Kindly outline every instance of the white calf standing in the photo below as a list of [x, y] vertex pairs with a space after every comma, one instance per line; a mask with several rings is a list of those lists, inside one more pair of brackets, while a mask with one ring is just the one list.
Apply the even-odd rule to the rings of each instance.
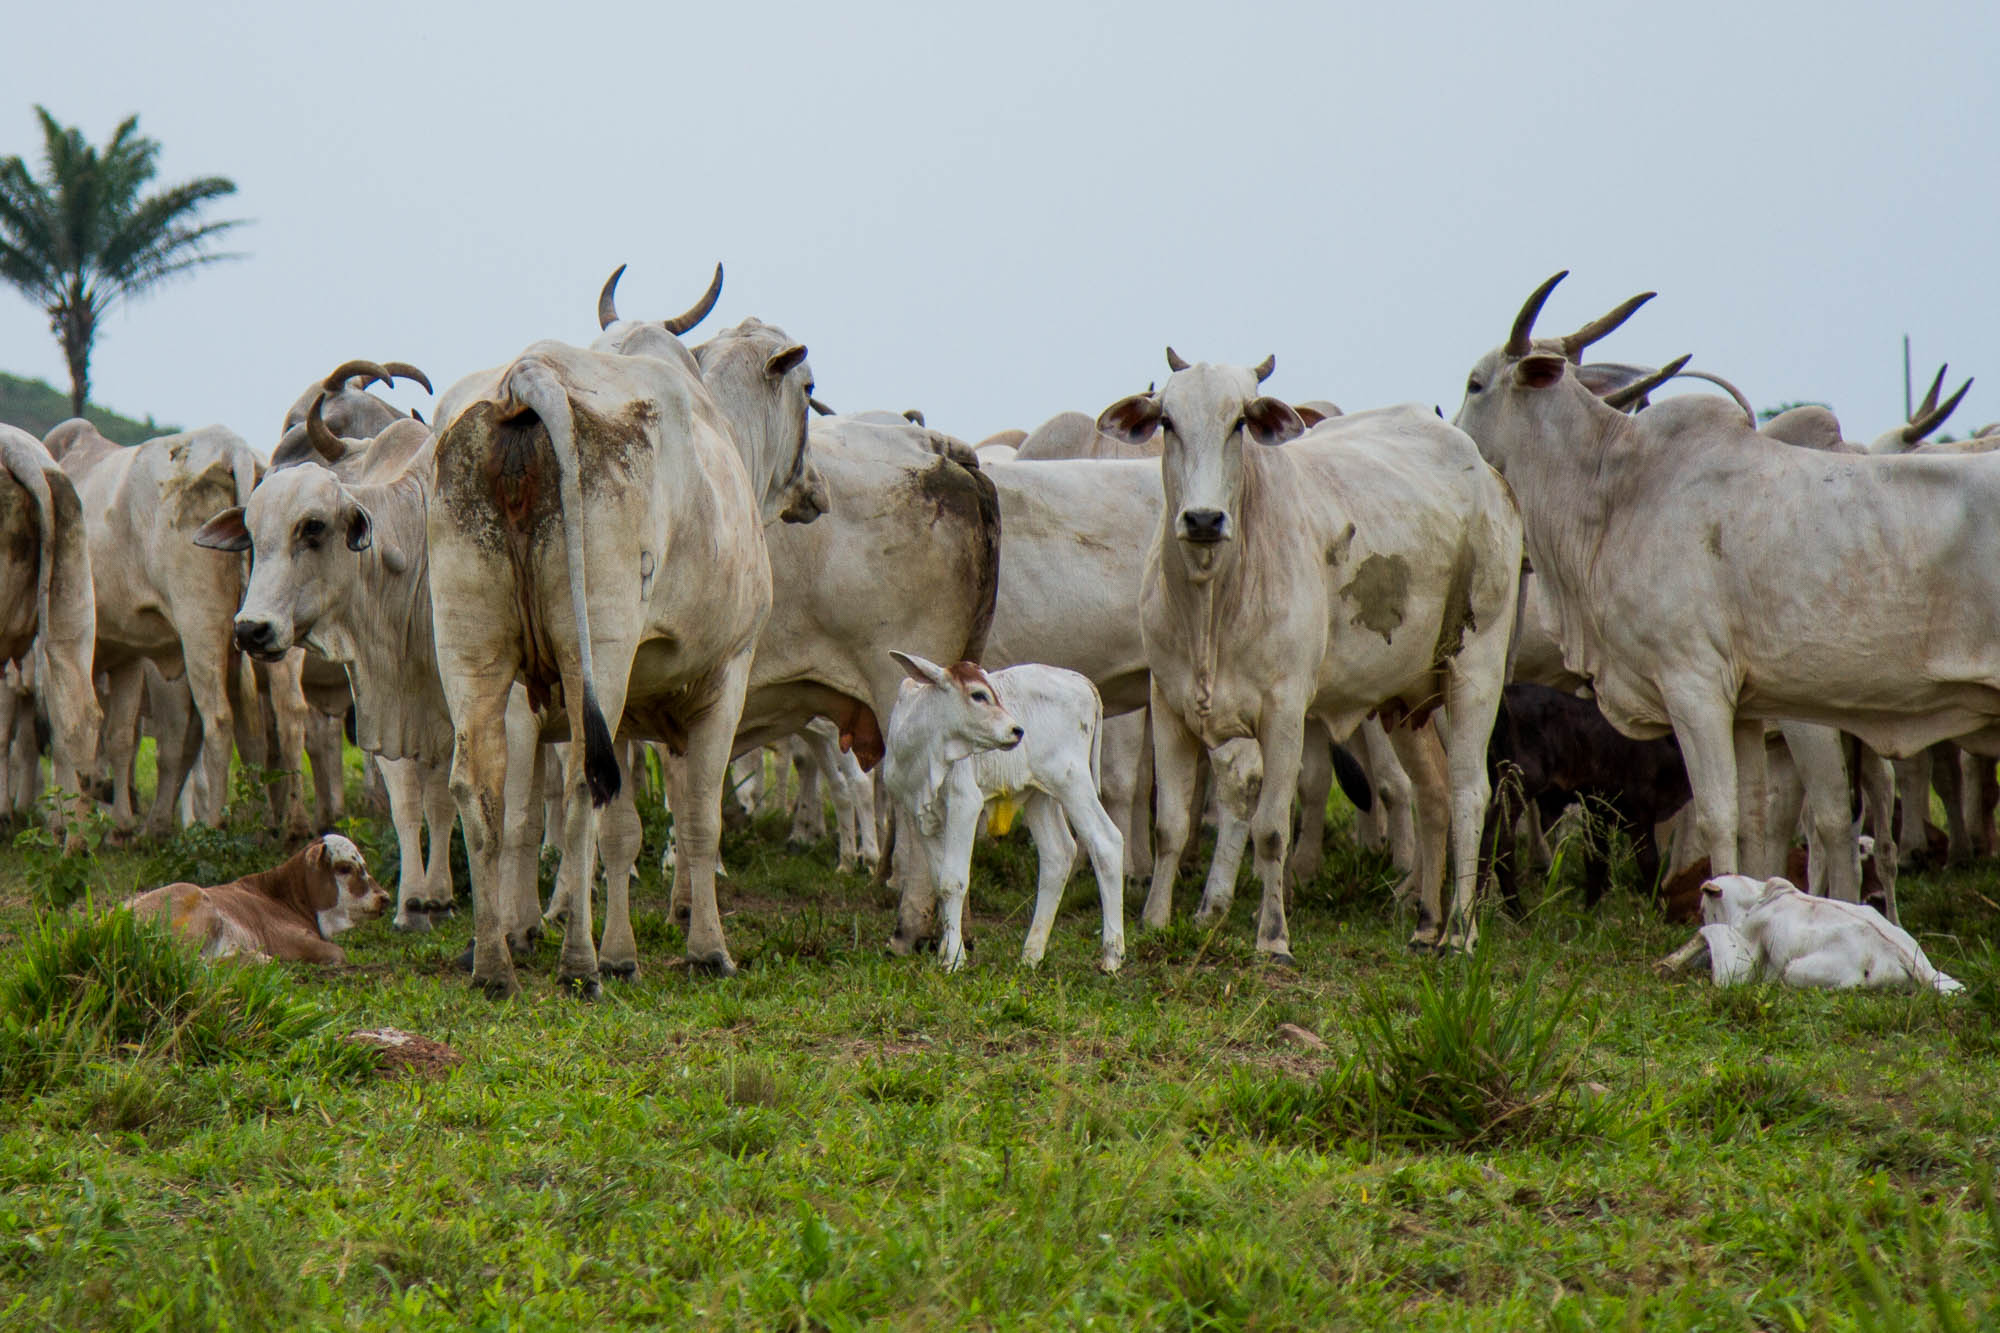
[[974, 837], [986, 801], [1028, 793], [1022, 808], [1038, 855], [1037, 901], [1021, 959], [1032, 967], [1041, 960], [1075, 853], [1072, 826], [1088, 850], [1098, 882], [1103, 916], [1101, 968], [1116, 972], [1123, 960], [1122, 839], [1098, 798], [1102, 706], [1096, 688], [1084, 675], [1032, 662], [987, 674], [974, 663], [961, 662], [949, 668], [900, 652], [891, 654], [911, 678], [903, 684], [886, 733], [885, 790], [901, 809], [923, 852], [940, 897], [940, 959], [949, 971], [963, 966], [962, 919]]
[[1964, 990], [1962, 984], [1933, 967], [1914, 938], [1867, 905], [1808, 895], [1783, 878], [1761, 879], [1727, 874], [1702, 884], [1703, 929], [1667, 963], [1676, 965], [1691, 961], [1705, 946], [1710, 955], [1713, 981], [1719, 986], [1758, 980], [1777, 980], [1793, 986], [1832, 988], [1919, 986], [1949, 994]]

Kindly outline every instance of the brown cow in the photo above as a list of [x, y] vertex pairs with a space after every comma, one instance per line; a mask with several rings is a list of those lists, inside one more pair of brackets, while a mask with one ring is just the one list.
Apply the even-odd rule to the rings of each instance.
[[356, 845], [339, 834], [325, 834], [272, 870], [254, 873], [227, 884], [206, 888], [187, 883], [171, 884], [142, 893], [128, 904], [134, 911], [157, 916], [211, 959], [239, 955], [258, 961], [273, 959], [327, 963], [342, 963], [345, 953], [328, 938], [358, 922], [381, 914], [391, 896], [372, 878]]

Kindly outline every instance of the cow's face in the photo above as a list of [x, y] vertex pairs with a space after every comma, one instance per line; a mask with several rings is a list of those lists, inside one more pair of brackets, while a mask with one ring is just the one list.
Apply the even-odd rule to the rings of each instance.
[[727, 418], [754, 484], [759, 487], [762, 521], [810, 522], [829, 509], [825, 484], [810, 459], [807, 444], [809, 402], [815, 387], [805, 345], [793, 342], [782, 330], [751, 318], [695, 349], [703, 380]]
[[1170, 353], [1170, 365], [1177, 368], [1157, 395], [1135, 395], [1112, 405], [1098, 419], [1098, 430], [1132, 445], [1144, 445], [1158, 431], [1164, 435], [1163, 474], [1167, 517], [1189, 577], [1198, 582], [1212, 577], [1238, 537], [1244, 503], [1244, 447], [1278, 445], [1301, 435], [1306, 426], [1292, 406], [1257, 391], [1274, 363], [1270, 359], [1254, 369], [1206, 364], [1186, 366]]
[[390, 894], [373, 879], [356, 844], [339, 834], [325, 834], [307, 856], [307, 871], [315, 879], [310, 889], [322, 935], [329, 938], [340, 931], [381, 914], [391, 902]]
[[[359, 554], [374, 545], [373, 518], [329, 470], [311, 463], [271, 472], [253, 492], [247, 508], [226, 510], [197, 533], [196, 543], [218, 549], [253, 550], [251, 578], [235, 621], [236, 646], [260, 660], [274, 661], [311, 636], [317, 623], [356, 590], [361, 576]], [[401, 569], [401, 558], [385, 548], [382, 558], [394, 569]]]
[[[903, 686], [904, 695], [922, 716], [920, 725], [941, 743], [942, 757], [949, 763], [978, 752], [1011, 749], [1019, 745], [1026, 732], [1006, 708], [992, 682], [978, 665], [966, 660], [944, 668], [917, 655], [891, 651], [914, 685]], [[899, 714], [905, 705], [899, 700]]]

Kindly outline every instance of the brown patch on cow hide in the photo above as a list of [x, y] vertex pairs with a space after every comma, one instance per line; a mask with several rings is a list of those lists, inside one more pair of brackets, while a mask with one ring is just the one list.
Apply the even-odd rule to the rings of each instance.
[[1719, 560], [1724, 558], [1721, 542], [1721, 527], [1719, 523], [1710, 523], [1704, 541], [1704, 545], [1709, 555]]
[[1408, 562], [1402, 556], [1374, 554], [1361, 561], [1353, 578], [1341, 590], [1341, 595], [1358, 608], [1351, 623], [1381, 635], [1386, 645], [1392, 642], [1392, 632], [1403, 624], [1409, 594], [1410, 574]]
[[841, 750], [852, 753], [864, 772], [872, 771], [885, 755], [885, 741], [876, 715], [868, 705], [859, 701], [853, 701], [850, 710], [835, 721], [839, 731], [839, 743]]
[[1441, 667], [1462, 649], [1465, 632], [1479, 629], [1471, 602], [1473, 582], [1477, 572], [1477, 561], [1468, 543], [1461, 541], [1450, 568], [1440, 624], [1432, 660], [1434, 667]]
[[976, 582], [972, 590], [973, 616], [961, 656], [974, 661], [983, 654], [985, 640], [990, 630], [997, 600], [1001, 530], [1001, 515], [996, 486], [990, 477], [945, 455], [929, 466], [909, 471], [896, 499], [918, 511], [929, 509], [931, 527], [945, 522], [972, 534], [971, 562]]

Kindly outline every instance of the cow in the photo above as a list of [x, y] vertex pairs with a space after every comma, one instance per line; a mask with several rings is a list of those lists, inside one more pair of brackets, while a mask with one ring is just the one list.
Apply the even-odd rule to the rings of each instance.
[[[375, 442], [399, 422], [424, 425], [413, 413], [404, 413], [366, 390], [376, 382], [391, 384], [400, 377], [421, 385], [427, 394], [433, 392], [429, 379], [419, 368], [399, 360], [381, 363], [358, 359], [345, 362], [322, 379], [306, 387], [286, 413], [270, 465], [274, 470], [303, 461], [320, 461], [345, 476], [342, 441]], [[306, 419], [317, 405], [326, 431], [309, 434]], [[343, 453], [328, 457], [329, 442]], [[369, 450], [359, 450], [356, 459], [364, 458]]]
[[[15, 427], [0, 425], [0, 669], [12, 672], [14, 683], [1, 685], [11, 700], [25, 699], [29, 741], [33, 739], [35, 712], [27, 685], [38, 687], [50, 719], [54, 787], [80, 798], [66, 823], [65, 846], [70, 853], [83, 850], [80, 816], [84, 782], [95, 766], [102, 718], [93, 681], [96, 617], [90, 543], [82, 505], [71, 479], [39, 440]], [[8, 725], [0, 729], [0, 765], [14, 768], [15, 705], [6, 708]], [[0, 819], [9, 813], [8, 788], [34, 785], [0, 778]], [[31, 756], [39, 747], [23, 746]]]
[[[1159, 392], [1122, 398], [1099, 415], [1098, 428], [1136, 446], [1163, 432], [1164, 503], [1147, 567], [1140, 617], [1148, 664], [1157, 798], [1155, 866], [1143, 919], [1149, 927], [1166, 925], [1198, 756], [1206, 749], [1220, 785], [1226, 836], [1247, 823], [1262, 894], [1255, 948], [1274, 962], [1292, 961], [1284, 900], [1284, 861], [1308, 713], [1343, 737], [1370, 713], [1382, 718], [1418, 794], [1422, 904], [1412, 946], [1470, 948], [1481, 828], [1488, 796], [1484, 751], [1503, 684], [1521, 568], [1521, 525], [1510, 493], [1462, 433], [1416, 405], [1343, 415], [1308, 429], [1295, 408], [1259, 391], [1276, 358], [1251, 369], [1185, 361], [1168, 349], [1170, 377]], [[1226, 913], [1235, 878], [1232, 865], [1220, 881], [1212, 872], [1198, 922]], [[1439, 902], [1447, 837], [1456, 889], [1448, 918]]]
[[1946, 995], [1963, 992], [1964, 986], [1932, 965], [1913, 937], [1868, 906], [1807, 895], [1785, 878], [1759, 879], [1731, 873], [1708, 880], [1701, 886], [1703, 927], [1689, 944], [1661, 963], [1662, 972], [1678, 970], [1706, 950], [1710, 958], [1712, 978], [1718, 987], [1755, 981], [1778, 981], [1791, 986], [1837, 989], [1903, 987], [1929, 988]]
[[1083, 840], [1097, 877], [1102, 915], [1100, 969], [1115, 973], [1123, 962], [1122, 839], [1098, 798], [1102, 706], [1095, 687], [1080, 673], [1030, 663], [988, 673], [967, 660], [946, 668], [917, 655], [895, 652], [894, 659], [909, 674], [889, 723], [883, 785], [914, 831], [941, 899], [939, 959], [948, 972], [964, 966], [962, 923], [974, 837], [982, 811], [990, 800], [1020, 801], [1038, 853], [1037, 900], [1022, 953], [1022, 963], [1035, 967], [1042, 959], [1076, 850], [1072, 829]]
[[[1735, 873], [1744, 850], [1762, 846], [1763, 720], [1815, 721], [1851, 732], [1884, 756], [1907, 755], [1943, 737], [1985, 750], [2000, 743], [2000, 605], [2000, 459], [1842, 456], [1795, 448], [1759, 434], [1735, 405], [1707, 396], [1678, 397], [1630, 417], [1619, 409], [1653, 386], [1653, 377], [1601, 399], [1575, 373], [1582, 349], [1619, 326], [1653, 294], [1638, 296], [1568, 337], [1535, 339], [1532, 326], [1561, 273], [1530, 295], [1505, 343], [1473, 365], [1457, 419], [1513, 488], [1527, 522], [1528, 553], [1557, 605], [1566, 664], [1589, 680], [1600, 708], [1620, 731], [1637, 739], [1674, 733], [1689, 768], [1699, 841], [1718, 874]], [[1757, 522], [1744, 521], [1744, 496], [1756, 496]]]
[[[113, 445], [85, 422], [68, 422], [51, 434], [62, 438], [61, 466], [75, 484], [90, 542], [96, 618], [95, 666], [111, 681], [103, 736], [114, 784], [112, 814], [117, 828], [130, 831], [135, 821], [129, 776], [141, 693], [140, 662], [151, 659], [171, 678], [185, 671], [202, 728], [198, 820], [218, 823], [228, 792], [229, 763], [235, 740], [231, 676], [237, 669], [230, 627], [244, 579], [244, 561], [232, 554], [197, 549], [190, 538], [215, 513], [244, 502], [257, 479], [259, 461], [242, 439], [221, 426], [155, 439], [131, 449]], [[284, 749], [290, 757], [303, 751], [305, 710], [295, 671], [284, 667], [273, 691]], [[146, 826], [149, 833], [163, 832], [186, 774], [163, 774]], [[301, 837], [310, 827], [294, 784], [288, 784], [282, 821]]]
[[345, 953], [330, 937], [381, 913], [389, 896], [372, 877], [358, 848], [347, 837], [329, 833], [308, 843], [279, 866], [219, 886], [203, 887], [188, 883], [170, 884], [139, 894], [126, 905], [137, 915], [154, 918], [199, 950], [204, 959], [238, 957], [253, 961], [283, 960], [340, 965]]

